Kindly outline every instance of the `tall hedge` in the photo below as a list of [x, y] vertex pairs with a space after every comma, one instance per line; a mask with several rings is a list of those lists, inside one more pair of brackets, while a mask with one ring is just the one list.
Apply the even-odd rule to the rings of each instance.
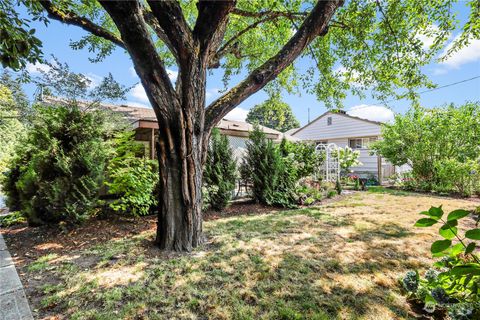
[[215, 210], [219, 211], [225, 208], [228, 204], [232, 197], [232, 194], [235, 188], [235, 182], [237, 174], [236, 162], [228, 139], [225, 135], [221, 135], [218, 129], [213, 129], [208, 150], [206, 163], [204, 170], [204, 189], [208, 194], [206, 198], [208, 198], [208, 206]]
[[246, 155], [242, 164], [242, 178], [251, 181], [252, 185], [252, 196], [255, 201], [269, 205], [292, 206], [295, 202], [295, 187], [298, 177], [297, 169], [294, 160], [288, 157], [283, 158], [280, 151], [258, 126], [255, 126], [254, 130], [250, 133], [249, 140], [246, 145], [247, 150]]
[[7, 204], [14, 209], [21, 209], [27, 218], [30, 224], [34, 225], [64, 221], [75, 224], [91, 215], [97, 200], [99, 189], [103, 182], [105, 165], [108, 150], [104, 147], [105, 135], [105, 115], [98, 111], [82, 112], [77, 106], [73, 105], [68, 107], [61, 107], [45, 106], [37, 107], [35, 118], [25, 140], [20, 144], [16, 151], [16, 156], [3, 183], [3, 188], [7, 195]]

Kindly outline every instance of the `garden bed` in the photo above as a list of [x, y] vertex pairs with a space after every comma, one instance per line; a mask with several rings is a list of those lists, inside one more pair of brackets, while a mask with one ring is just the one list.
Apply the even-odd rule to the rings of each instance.
[[429, 248], [433, 240], [438, 238], [435, 228], [419, 229], [413, 227], [419, 212], [432, 206], [443, 204], [446, 211], [456, 208], [473, 208], [476, 203], [459, 199], [430, 197], [422, 194], [398, 194], [374, 192], [358, 192], [319, 207], [294, 210], [278, 210], [250, 204], [233, 205], [222, 215], [207, 213], [204, 225], [207, 238], [206, 244], [189, 254], [162, 253], [152, 245], [155, 232], [155, 217], [147, 217], [135, 220], [121, 219], [116, 221], [94, 220], [74, 231], [59, 233], [58, 229], [17, 227], [7, 229], [5, 236], [19, 270], [36, 319], [196, 319], [200, 318], [219, 319], [324, 319], [337, 318], [376, 319], [409, 319], [415, 315], [399, 291], [398, 280], [408, 269], [427, 269], [431, 262]]

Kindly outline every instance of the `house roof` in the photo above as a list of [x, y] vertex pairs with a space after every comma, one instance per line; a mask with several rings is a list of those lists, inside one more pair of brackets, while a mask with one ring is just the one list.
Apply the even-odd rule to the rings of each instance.
[[284, 134], [291, 135], [296, 132], [296, 131], [300, 129], [301, 128], [294, 128], [289, 130], [288, 130], [284, 132]]
[[382, 122], [371, 120], [370, 120], [347, 114], [345, 111], [333, 111], [329, 110], [322, 114], [306, 125], [298, 129], [292, 133], [290, 134], [293, 136], [302, 130], [321, 119], [322, 118], [327, 115], [330, 114], [340, 115], [345, 117], [354, 119], [359, 120], [370, 123], [380, 125], [385, 124]]
[[[216, 126], [217, 128], [226, 130], [235, 131], [245, 131], [249, 132], [253, 130], [254, 126], [251, 124], [246, 122], [226, 119], [224, 117]], [[282, 135], [282, 132], [263, 126], [260, 126], [263, 132], [267, 134]]]
[[[142, 127], [146, 125], [150, 128], [158, 128], [155, 112], [152, 108], [138, 107], [121, 104], [120, 105], [104, 103], [98, 103], [94, 107], [120, 113], [137, 128]], [[215, 126], [223, 131], [244, 136], [248, 136], [248, 132], [253, 131], [253, 125], [246, 122], [226, 119], [223, 119]], [[264, 126], [260, 126], [263, 132], [268, 136], [276, 140], [280, 140], [284, 137], [288, 140], [293, 141], [297, 141], [301, 140], [290, 135]], [[42, 101], [51, 104], [59, 104], [63, 105], [68, 104], [66, 100], [60, 98], [49, 96], [45, 96]], [[89, 103], [80, 101], [79, 105], [86, 108], [89, 107]]]

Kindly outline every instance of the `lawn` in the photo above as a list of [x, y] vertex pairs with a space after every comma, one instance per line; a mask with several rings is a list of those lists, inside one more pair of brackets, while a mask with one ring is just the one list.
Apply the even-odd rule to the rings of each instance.
[[[29, 252], [20, 250], [18, 234], [28, 232], [24, 229], [12, 229], [7, 235], [7, 240], [14, 249], [18, 248], [17, 260], [36, 318], [75, 319], [380, 319], [412, 319], [412, 312], [398, 288], [398, 280], [408, 269], [426, 269], [431, 262], [429, 248], [432, 241], [437, 238], [435, 228], [420, 229], [411, 227], [419, 217], [418, 212], [443, 203], [446, 212], [456, 208], [473, 208], [478, 202], [405, 193], [383, 192], [377, 189], [373, 192], [362, 192], [347, 196], [338, 201], [314, 208], [282, 211], [256, 215], [243, 215], [206, 221], [204, 225], [207, 241], [205, 245], [188, 255], [172, 254], [161, 254], [151, 245], [154, 235], [154, 222], [151, 217], [135, 223], [119, 223], [118, 229], [131, 229], [132, 237], [120, 232], [110, 234], [112, 239], [105, 241], [99, 233], [97, 241], [68, 240], [70, 235], [50, 236], [32, 245]], [[79, 238], [77, 233], [70, 238]]]

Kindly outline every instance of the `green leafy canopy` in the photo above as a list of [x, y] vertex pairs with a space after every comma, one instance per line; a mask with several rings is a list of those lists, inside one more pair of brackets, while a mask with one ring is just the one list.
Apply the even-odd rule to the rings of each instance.
[[254, 106], [248, 113], [246, 118], [246, 122], [251, 123], [257, 123], [264, 126], [283, 132], [300, 127], [300, 124], [294, 115], [289, 105], [281, 100], [280, 96], [276, 95], [260, 104]]
[[[460, 2], [470, 8], [470, 15], [465, 23], [459, 27], [454, 8], [457, 1], [402, 0], [376, 1], [349, 0], [336, 11], [326, 34], [316, 38], [304, 51], [303, 58], [313, 62], [304, 70], [295, 65], [288, 66], [266, 89], [271, 93], [283, 88], [290, 92], [297, 92], [301, 85], [329, 106], [339, 106], [348, 93], [363, 97], [366, 91], [382, 101], [388, 96], [407, 96], [414, 99], [414, 89], [421, 87], [431, 87], [435, 85], [422, 73], [421, 68], [436, 58], [454, 29], [461, 27], [463, 32], [449, 52], [452, 53], [480, 36], [479, 4], [476, 0]], [[238, 0], [234, 11], [230, 15], [225, 34], [219, 49], [220, 57], [211, 66], [222, 69], [226, 87], [233, 76], [245, 71], [251, 72], [277, 53], [295, 32], [315, 4], [313, 0], [294, 0], [286, 1], [268, 0], [256, 1]], [[36, 32], [30, 25], [30, 19], [48, 22], [39, 1], [19, 0], [29, 14], [28, 20], [18, 14], [17, 1], [0, 0], [0, 59], [3, 65], [16, 69], [24, 67], [27, 62], [34, 62], [42, 59], [42, 43], [35, 36]], [[73, 14], [89, 21], [118, 38], [119, 33], [110, 17], [96, 0], [76, 1], [59, 0], [52, 2], [60, 18]], [[87, 49], [95, 54], [92, 61], [101, 61], [114, 51], [114, 43], [92, 34], [88, 35], [70, 44], [75, 49]], [[151, 27], [151, 33], [163, 62], [168, 66], [175, 65], [175, 58]], [[198, 14], [196, 1], [184, 0], [180, 3], [187, 22], [192, 29]], [[428, 47], [423, 40], [427, 37], [433, 41]], [[151, 10], [148, 5], [142, 2], [147, 13]]]

